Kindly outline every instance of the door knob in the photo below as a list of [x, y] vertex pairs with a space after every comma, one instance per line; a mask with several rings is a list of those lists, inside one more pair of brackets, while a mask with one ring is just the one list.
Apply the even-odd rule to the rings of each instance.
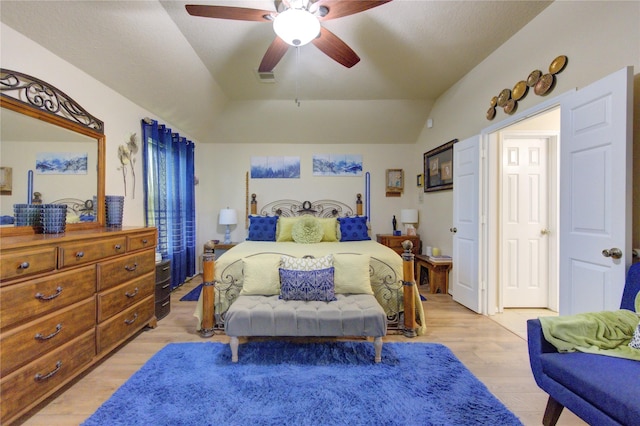
[[549, 229], [545, 228], [543, 229], [541, 229], [540, 234], [543, 235], [548, 235], [552, 232]]
[[451, 229], [450, 227], [450, 232], [455, 233], [457, 232], [457, 228], [456, 227], [452, 227]]
[[618, 248], [613, 248], [609, 249], [604, 249], [601, 254], [605, 257], [611, 257], [614, 259], [620, 259], [623, 255], [622, 251]]

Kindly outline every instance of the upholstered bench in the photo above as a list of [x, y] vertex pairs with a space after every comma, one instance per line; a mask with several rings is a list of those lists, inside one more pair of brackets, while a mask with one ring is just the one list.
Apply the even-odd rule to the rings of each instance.
[[281, 300], [278, 295], [268, 296], [257, 296], [245, 295], [239, 296], [229, 308], [225, 317], [225, 332], [231, 339], [230, 344], [232, 355], [232, 362], [238, 362], [238, 337], [247, 336], [328, 337], [359, 336], [374, 337], [375, 362], [381, 362], [382, 338], [386, 333], [386, 314], [373, 295], [363, 294], [336, 294], [337, 300], [329, 302], [315, 301]]

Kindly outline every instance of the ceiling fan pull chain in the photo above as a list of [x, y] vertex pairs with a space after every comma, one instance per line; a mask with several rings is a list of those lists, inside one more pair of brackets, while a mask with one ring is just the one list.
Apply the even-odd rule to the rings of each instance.
[[296, 81], [295, 86], [296, 84], [295, 90], [295, 94], [296, 96], [295, 101], [298, 107], [300, 107], [300, 102], [298, 97], [299, 87], [299, 63], [300, 51], [300, 47], [295, 47], [296, 53]]

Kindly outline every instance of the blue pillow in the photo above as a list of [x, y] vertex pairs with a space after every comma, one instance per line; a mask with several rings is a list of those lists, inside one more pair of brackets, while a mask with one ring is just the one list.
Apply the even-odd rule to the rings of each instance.
[[318, 301], [323, 301], [328, 302], [337, 300], [335, 296], [334, 283], [334, 267], [329, 268], [306, 271], [279, 268], [281, 289], [280, 290], [280, 299], [287, 300]]
[[249, 230], [247, 240], [252, 241], [276, 241], [276, 229], [278, 218], [278, 216], [259, 216], [253, 215], [249, 217]]
[[341, 237], [340, 242], [348, 241], [358, 241], [369, 240], [371, 239], [368, 234], [367, 223], [367, 216], [357, 216], [355, 217], [348, 217], [338, 218], [340, 226]]

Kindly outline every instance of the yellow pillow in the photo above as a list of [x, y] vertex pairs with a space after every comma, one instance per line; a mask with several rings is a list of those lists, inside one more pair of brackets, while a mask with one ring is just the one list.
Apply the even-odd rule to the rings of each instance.
[[359, 254], [334, 254], [334, 282], [336, 294], [374, 294], [371, 287], [370, 278], [370, 256]]
[[292, 233], [292, 229], [295, 224], [301, 217], [279, 217], [278, 222], [278, 226], [276, 242], [282, 242], [293, 241]]
[[277, 254], [261, 254], [259, 255], [243, 258], [243, 286], [240, 292], [241, 295], [276, 295], [280, 293], [280, 284], [279, 271], [281, 255]]
[[337, 236], [337, 218], [317, 218], [324, 230], [324, 234], [322, 238], [321, 242], [338, 242], [339, 240]]

